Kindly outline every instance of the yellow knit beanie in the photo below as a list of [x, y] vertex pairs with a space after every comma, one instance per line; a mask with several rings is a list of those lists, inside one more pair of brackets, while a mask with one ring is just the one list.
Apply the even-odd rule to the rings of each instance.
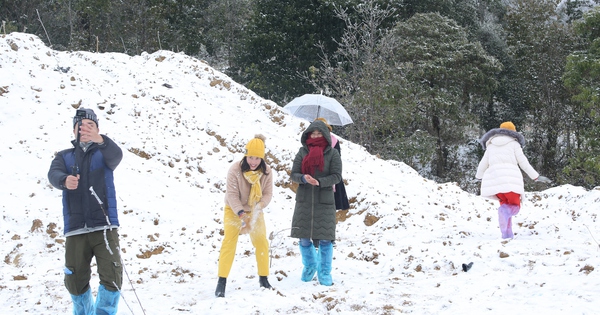
[[245, 156], [250, 156], [259, 157], [264, 160], [265, 154], [265, 143], [266, 137], [261, 134], [257, 134], [254, 138], [249, 141], [246, 146], [246, 151]]
[[503, 122], [500, 126], [500, 128], [511, 130], [516, 132], [516, 128], [514, 124], [512, 122], [508, 121], [507, 122]]

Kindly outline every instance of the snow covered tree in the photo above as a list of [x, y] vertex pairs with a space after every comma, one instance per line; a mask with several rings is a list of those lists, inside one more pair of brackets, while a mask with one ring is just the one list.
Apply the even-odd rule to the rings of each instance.
[[366, 147], [371, 153], [405, 162], [430, 178], [463, 181], [467, 165], [457, 159], [458, 146], [467, 142], [464, 130], [478, 126], [477, 119], [470, 113], [483, 103], [489, 103], [497, 84], [495, 77], [502, 67], [493, 57], [487, 54], [478, 42], [469, 40], [467, 30], [452, 20], [437, 14], [415, 14], [407, 21], [399, 24], [389, 32], [384, 27], [386, 20], [396, 12], [394, 8], [378, 6], [374, 1], [370, 1], [352, 9], [352, 15], [346, 11], [338, 11], [338, 16], [346, 23], [346, 30], [333, 57], [322, 58], [321, 66], [313, 71], [315, 87], [322, 87], [327, 93], [340, 99], [353, 118], [355, 123], [337, 131], [347, 138]]
[[[354, 124], [337, 131], [349, 139], [364, 146], [373, 153], [381, 153], [387, 145], [383, 144], [388, 138], [381, 129], [385, 128], [390, 132], [396, 129], [398, 122], [395, 118], [399, 116], [391, 112], [386, 100], [386, 93], [381, 93], [381, 87], [380, 82], [389, 82], [395, 78], [383, 78], [381, 70], [383, 61], [390, 57], [391, 51], [388, 46], [381, 43], [385, 36], [386, 31], [383, 25], [387, 19], [393, 15], [395, 9], [388, 7], [381, 7], [377, 2], [372, 0], [349, 8], [335, 7], [335, 14], [345, 25], [345, 31], [338, 43], [337, 50], [331, 54], [327, 54], [327, 48], [320, 44], [320, 64], [316, 67], [310, 68], [304, 76], [307, 81], [311, 82], [314, 88], [336, 98], [341, 102], [354, 120]], [[384, 119], [388, 122], [387, 127], [381, 124]]]
[[564, 170], [563, 181], [576, 185], [592, 188], [600, 183], [600, 140], [598, 136], [600, 132], [600, 9], [596, 8], [584, 15], [583, 19], [574, 24], [575, 31], [586, 43], [587, 49], [572, 53], [567, 59], [567, 64], [563, 78], [565, 86], [574, 93], [573, 97], [575, 117], [575, 122], [578, 127], [575, 131], [576, 146], [575, 153]]
[[406, 135], [411, 136], [425, 130], [427, 135], [435, 145], [435, 154], [432, 159], [434, 163], [430, 166], [433, 175], [438, 178], [445, 179], [449, 170], [453, 167], [452, 161], [455, 161], [457, 144], [465, 142], [464, 132], [476, 124], [477, 120], [472, 114], [473, 108], [489, 100], [497, 86], [495, 76], [502, 68], [501, 64], [494, 58], [487, 54], [479, 42], [472, 42], [468, 38], [466, 29], [458, 25], [455, 21], [434, 13], [415, 15], [405, 22], [397, 25], [392, 34], [394, 42], [394, 56], [385, 71], [392, 71], [397, 78], [401, 78], [408, 83], [395, 86], [399, 89], [395, 106], [402, 107], [409, 106], [411, 123]]
[[556, 177], [558, 171], [564, 167], [569, 153], [570, 130], [578, 128], [573, 123], [572, 110], [570, 97], [561, 80], [565, 68], [566, 58], [574, 49], [575, 41], [570, 24], [562, 21], [557, 17], [555, 0], [515, 0], [510, 7], [506, 18], [507, 22], [508, 42], [518, 75], [517, 80], [524, 90], [522, 116], [515, 119], [508, 117], [504, 119], [520, 122], [517, 126], [525, 134], [528, 144], [525, 148], [532, 164], [538, 171], [551, 177]]
[[240, 44], [240, 40], [243, 36], [245, 28], [246, 28], [252, 12], [252, 0], [213, 0], [205, 10], [204, 19], [205, 22], [201, 31], [207, 50], [210, 55], [215, 56], [222, 60], [226, 61], [225, 67], [234, 67], [235, 55], [239, 49]]
[[235, 59], [235, 65], [228, 73], [235, 79], [265, 98], [281, 103], [314, 90], [310, 84], [301, 78], [300, 73], [307, 71], [318, 63], [320, 50], [316, 47], [318, 43], [322, 43], [329, 53], [337, 48], [334, 39], [339, 38], [343, 30], [343, 22], [333, 15], [333, 1], [301, 0], [256, 0], [252, 16], [242, 39], [241, 48]]

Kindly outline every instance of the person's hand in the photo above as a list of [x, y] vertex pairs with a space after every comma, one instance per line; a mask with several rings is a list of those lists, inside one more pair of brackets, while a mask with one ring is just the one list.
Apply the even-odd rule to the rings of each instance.
[[314, 186], [319, 186], [319, 182], [314, 178], [310, 175], [309, 174], [305, 174], [304, 177], [305, 181], [310, 184]]
[[251, 215], [250, 215], [243, 210], [239, 210], [241, 211], [238, 211], [238, 215], [241, 221], [240, 231], [239, 234], [249, 234], [252, 228], [251, 223]]
[[552, 181], [548, 178], [544, 176], [540, 176], [534, 180], [537, 182], [540, 182], [548, 184], [552, 183]]
[[68, 175], [65, 180], [65, 182], [64, 184], [66, 188], [70, 190], [74, 190], [77, 189], [78, 185], [79, 178], [79, 174], [75, 176], [71, 175]]
[[243, 210], [239, 210], [237, 214], [238, 216], [241, 220], [241, 228], [244, 228], [246, 224], [245, 220], [244, 220], [245, 215], [245, 211]]
[[91, 124], [86, 124], [84, 123], [79, 125], [80, 142], [89, 142], [91, 141], [96, 143], [100, 143], [104, 142], [104, 141], [103, 137], [99, 134], [99, 130], [95, 125]]

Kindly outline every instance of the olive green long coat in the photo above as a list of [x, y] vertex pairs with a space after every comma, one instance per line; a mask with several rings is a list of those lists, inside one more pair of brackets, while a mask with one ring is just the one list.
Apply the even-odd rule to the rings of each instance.
[[[326, 240], [335, 240], [336, 216], [335, 217], [336, 210], [334, 198], [333, 186], [341, 181], [342, 175], [342, 163], [341, 158], [337, 150], [332, 149], [331, 144], [331, 136], [328, 128], [322, 121], [316, 120], [302, 133], [301, 140], [302, 146], [297, 153], [293, 163], [291, 180], [299, 184], [296, 194], [296, 202], [292, 222], [291, 237], [298, 238], [304, 238]], [[306, 140], [316, 128], [320, 131], [327, 140], [329, 144], [324, 151], [324, 167], [323, 171], [316, 170], [313, 177], [319, 181], [319, 186], [314, 186], [307, 183], [303, 183], [302, 179], [303, 175], [301, 169], [303, 159], [309, 152]]]

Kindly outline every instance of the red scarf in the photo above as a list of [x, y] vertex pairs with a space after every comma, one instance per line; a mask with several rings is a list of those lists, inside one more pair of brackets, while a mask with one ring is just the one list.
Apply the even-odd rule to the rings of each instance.
[[309, 134], [309, 138], [305, 141], [309, 149], [309, 153], [305, 156], [302, 162], [302, 167], [301, 169], [303, 174], [307, 174], [314, 175], [317, 168], [319, 171], [323, 171], [324, 167], [324, 161], [323, 152], [325, 148], [330, 146], [325, 137], [311, 138]]

